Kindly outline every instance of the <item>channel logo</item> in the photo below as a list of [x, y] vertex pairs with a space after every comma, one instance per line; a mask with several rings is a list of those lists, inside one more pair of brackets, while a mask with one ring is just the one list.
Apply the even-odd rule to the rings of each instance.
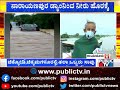
[[61, 76], [60, 77], [60, 82], [67, 82], [67, 76], [63, 75]]
[[114, 62], [113, 59], [99, 59], [98, 64], [99, 67], [113, 67]]
[[2, 89], [10, 89], [10, 84], [8, 83], [3, 83], [1, 86]]
[[66, 89], [67, 85], [65, 82], [64, 84], [60, 84], [60, 89]]
[[4, 82], [8, 82], [10, 80], [10, 76], [7, 74], [3, 74], [2, 77], [2, 81]]

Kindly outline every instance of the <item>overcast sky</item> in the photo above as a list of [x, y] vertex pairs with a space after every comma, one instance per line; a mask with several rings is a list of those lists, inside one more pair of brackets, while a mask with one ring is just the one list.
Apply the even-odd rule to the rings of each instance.
[[103, 35], [115, 35], [116, 33], [116, 14], [114, 13], [92, 13], [94, 14], [86, 13], [78, 13], [80, 14], [76, 13], [61, 13], [60, 16], [60, 34], [67, 33], [71, 35], [73, 34], [80, 33], [78, 34], [82, 35], [84, 34], [83, 30], [85, 25], [87, 21], [92, 21], [96, 23], [96, 32], [97, 30], [96, 34]]
[[34, 13], [15, 13], [15, 16], [20, 15], [27, 14], [32, 15]]

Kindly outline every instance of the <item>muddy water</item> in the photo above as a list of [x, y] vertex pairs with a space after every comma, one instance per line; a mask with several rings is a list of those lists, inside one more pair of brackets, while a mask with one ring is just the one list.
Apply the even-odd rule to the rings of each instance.
[[54, 36], [49, 34], [38, 31], [20, 31], [20, 29], [18, 28], [14, 28], [10, 33], [10, 57], [13, 58], [53, 58], [54, 56]]

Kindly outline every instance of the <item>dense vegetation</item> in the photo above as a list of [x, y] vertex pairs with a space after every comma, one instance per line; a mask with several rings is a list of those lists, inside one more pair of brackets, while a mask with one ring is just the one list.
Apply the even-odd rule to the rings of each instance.
[[25, 24], [37, 24], [39, 28], [48, 29], [53, 29], [54, 27], [54, 22], [56, 18], [56, 15], [54, 14], [34, 14], [30, 15], [26, 14], [14, 16], [14, 14], [12, 14], [10, 15], [11, 21], [19, 22], [18, 23], [18, 25]]

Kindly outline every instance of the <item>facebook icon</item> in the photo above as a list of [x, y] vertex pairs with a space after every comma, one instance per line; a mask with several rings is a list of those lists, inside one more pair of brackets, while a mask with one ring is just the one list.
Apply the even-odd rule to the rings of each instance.
[[7, 82], [10, 80], [10, 76], [7, 74], [3, 74], [2, 77], [2, 81]]

